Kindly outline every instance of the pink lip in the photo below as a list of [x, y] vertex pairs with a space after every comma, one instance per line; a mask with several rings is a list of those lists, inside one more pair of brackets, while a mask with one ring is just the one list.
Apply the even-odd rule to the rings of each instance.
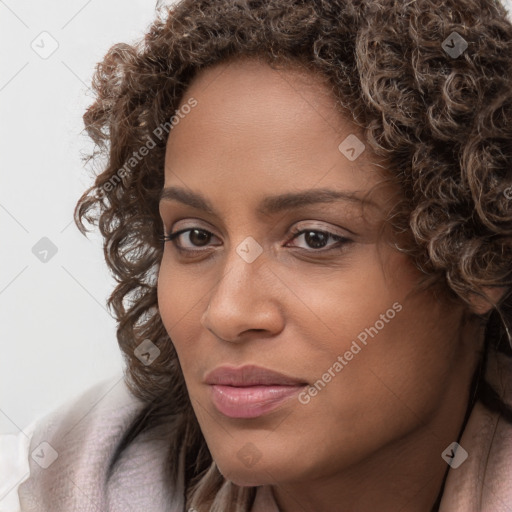
[[258, 417], [275, 409], [287, 400], [299, 392], [307, 383], [264, 368], [253, 366], [246, 366], [238, 368], [224, 366], [218, 368], [207, 374], [204, 382], [210, 385], [212, 402], [219, 412], [231, 418], [253, 418]]

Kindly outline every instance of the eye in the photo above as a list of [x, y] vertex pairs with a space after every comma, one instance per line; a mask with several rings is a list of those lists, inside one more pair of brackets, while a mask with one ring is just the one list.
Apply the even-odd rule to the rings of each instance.
[[[163, 236], [163, 241], [171, 241], [179, 251], [195, 252], [194, 247], [201, 247], [208, 246], [208, 242], [216, 235], [206, 230], [195, 227], [180, 230]], [[183, 245], [183, 239], [188, 239], [189, 245]], [[182, 237], [185, 233], [189, 233], [187, 237]]]
[[[293, 236], [291, 240], [296, 240], [302, 238], [307, 246], [294, 246], [300, 249], [309, 252], [327, 252], [333, 250], [338, 250], [346, 244], [353, 241], [343, 235], [324, 230], [311, 228], [301, 229], [295, 228], [292, 232]], [[202, 252], [212, 246], [210, 242], [212, 238], [217, 238], [214, 234], [207, 230], [195, 227], [180, 230], [163, 236], [162, 241], [171, 241], [179, 252], [190, 254]], [[285, 246], [291, 247], [287, 243]], [[328, 244], [331, 239], [332, 243]], [[182, 235], [189, 234], [186, 236]]]
[[[301, 229], [292, 231], [293, 236], [292, 241], [303, 237], [303, 241], [308, 245], [300, 248], [315, 252], [324, 252], [336, 249], [338, 249], [345, 244], [351, 242], [351, 240], [344, 236], [340, 235], [324, 230], [314, 229], [311, 228], [307, 229]], [[328, 245], [329, 239], [331, 239], [335, 242]], [[327, 250], [323, 248], [328, 247]]]

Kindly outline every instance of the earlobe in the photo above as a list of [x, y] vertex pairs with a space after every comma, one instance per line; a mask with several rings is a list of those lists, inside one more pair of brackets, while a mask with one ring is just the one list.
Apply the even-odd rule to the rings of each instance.
[[473, 313], [480, 315], [485, 315], [502, 300], [506, 293], [511, 290], [507, 287], [485, 287], [481, 290], [487, 298], [482, 297], [473, 293], [469, 299]]

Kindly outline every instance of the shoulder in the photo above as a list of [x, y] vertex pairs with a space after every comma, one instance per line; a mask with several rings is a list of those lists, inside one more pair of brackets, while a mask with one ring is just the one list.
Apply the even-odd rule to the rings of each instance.
[[[97, 420], [99, 413], [103, 417], [117, 410], [117, 406], [124, 404], [124, 416], [130, 417], [129, 409], [135, 407], [135, 402], [128, 393], [123, 381], [123, 377], [119, 375], [110, 379], [106, 379], [97, 383], [44, 416], [37, 419], [17, 434], [13, 434], [0, 436], [0, 462], [2, 475], [8, 475], [8, 479], [2, 478], [1, 496], [2, 498], [0, 510], [9, 512], [21, 510], [17, 492], [23, 482], [30, 481], [24, 488], [35, 487], [35, 475], [44, 474], [41, 470], [50, 468], [59, 457], [66, 454], [66, 441], [74, 437], [73, 430], [76, 425], [78, 431], [91, 428]], [[22, 510], [29, 509], [28, 497]]]
[[[447, 478], [440, 511], [445, 512], [473, 510], [495, 511], [508, 510], [512, 505], [512, 425], [498, 413], [488, 410], [481, 402], [477, 402], [472, 411], [465, 429], [457, 444], [454, 457]], [[486, 376], [488, 381], [508, 406], [512, 408], [512, 359], [503, 354], [490, 352]]]
[[[60, 512], [71, 510], [105, 510], [114, 511], [129, 510], [133, 507], [143, 510], [155, 496], [148, 496], [147, 487], [157, 482], [161, 484], [166, 452], [159, 440], [144, 443], [144, 435], [128, 447], [111, 479], [107, 479], [110, 463], [124, 434], [138, 414], [144, 408], [144, 404], [130, 393], [121, 374], [113, 378], [101, 381], [39, 420], [33, 427], [29, 442], [25, 443], [25, 455], [29, 473], [17, 489], [21, 511]], [[162, 486], [162, 500], [169, 501], [169, 497]]]

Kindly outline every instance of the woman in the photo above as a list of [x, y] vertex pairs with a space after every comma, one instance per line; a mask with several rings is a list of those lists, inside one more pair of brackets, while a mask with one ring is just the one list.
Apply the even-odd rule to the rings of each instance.
[[85, 234], [84, 220], [98, 224], [105, 239], [105, 257], [119, 284], [108, 301], [118, 320], [118, 341], [127, 362], [125, 382], [102, 383], [39, 424], [31, 440], [31, 475], [19, 488], [21, 508], [38, 510], [341, 511], [491, 511], [512, 509], [511, 467], [512, 443], [511, 375], [512, 271], [512, 26], [501, 3], [492, 0], [340, 1], [184, 1], [160, 15], [139, 44], [113, 46], [98, 67], [93, 82], [97, 97], [83, 118], [105, 164], [94, 185], [78, 200], [76, 223]]

